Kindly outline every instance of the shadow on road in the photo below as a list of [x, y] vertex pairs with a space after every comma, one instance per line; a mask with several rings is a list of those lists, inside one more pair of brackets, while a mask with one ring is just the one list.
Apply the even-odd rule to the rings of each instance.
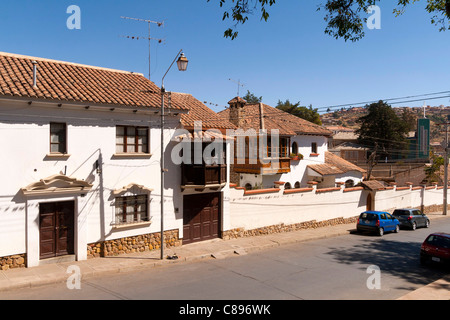
[[[361, 264], [369, 266], [374, 265], [379, 267], [382, 273], [401, 278], [412, 284], [419, 285], [426, 285], [437, 280], [442, 278], [444, 275], [449, 274], [449, 268], [444, 266], [432, 265], [422, 266], [419, 260], [420, 248], [421, 244], [416, 242], [407, 242], [384, 239], [380, 239], [376, 237], [367, 236], [367, 241], [361, 244], [356, 244], [352, 248], [336, 247], [327, 253], [340, 263], [351, 265], [352, 264]], [[366, 236], [363, 233], [362, 237]]]

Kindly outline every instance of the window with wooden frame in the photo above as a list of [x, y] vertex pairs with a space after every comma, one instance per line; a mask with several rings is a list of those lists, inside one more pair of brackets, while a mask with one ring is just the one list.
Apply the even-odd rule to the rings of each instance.
[[289, 157], [290, 153], [290, 138], [288, 137], [280, 137], [279, 139], [279, 143], [278, 147], [272, 146], [272, 138], [270, 135], [267, 139], [267, 156], [270, 158], [274, 157], [277, 153], [279, 158], [285, 158]]
[[318, 155], [318, 150], [316, 141], [315, 143], [314, 141], [311, 145], [311, 154], [314, 155]]
[[66, 123], [56, 123], [52, 122], [51, 124], [50, 122], [50, 153], [53, 154], [66, 154], [67, 152], [67, 127]]
[[148, 127], [121, 126], [116, 126], [116, 153], [121, 154], [149, 154], [149, 131]]
[[135, 196], [117, 197], [115, 203], [115, 225], [128, 224], [133, 223], [146, 222], [150, 221], [149, 217], [148, 206], [148, 195], [139, 195]]

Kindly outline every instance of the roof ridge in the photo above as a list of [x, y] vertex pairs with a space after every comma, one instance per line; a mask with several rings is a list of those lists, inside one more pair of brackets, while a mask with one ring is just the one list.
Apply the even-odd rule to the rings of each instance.
[[102, 70], [121, 73], [131, 74], [145, 76], [141, 73], [116, 69], [96, 66], [78, 63], [72, 62], [53, 59], [38, 57], [19, 54], [4, 52], [0, 52], [0, 56], [5, 56], [14, 58], [27, 59], [39, 61], [57, 63], [89, 68], [93, 69]]

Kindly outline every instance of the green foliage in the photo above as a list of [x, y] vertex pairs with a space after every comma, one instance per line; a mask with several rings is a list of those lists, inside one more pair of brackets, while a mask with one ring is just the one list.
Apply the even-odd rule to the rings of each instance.
[[262, 102], [262, 96], [260, 97], [255, 96], [254, 94], [247, 90], [247, 94], [242, 98], [249, 104], [253, 104]]
[[[364, 37], [364, 24], [367, 20], [367, 9], [372, 5], [376, 5], [380, 4], [382, 0], [322, 0], [325, 2], [319, 5], [317, 11], [325, 12], [324, 20], [327, 22], [325, 33], [337, 39], [341, 38], [347, 41], [358, 41]], [[248, 20], [250, 15], [253, 15], [255, 10], [259, 9], [261, 16], [261, 20], [267, 21], [269, 17], [268, 8], [277, 2], [274, 0], [231, 0], [232, 6], [223, 13], [223, 20], [232, 19], [235, 24], [233, 28], [229, 28], [224, 32], [224, 36], [233, 40], [239, 35], [236, 29], [237, 25], [243, 24]], [[431, 23], [441, 27], [439, 31], [450, 30], [450, 0], [422, 0], [427, 2], [426, 11], [432, 14]], [[419, 1], [420, 0], [397, 0], [397, 7], [394, 11], [394, 15], [398, 16], [404, 13], [407, 6]], [[230, 3], [230, 0], [218, 0], [222, 9], [226, 3]]]
[[322, 125], [322, 123], [318, 109], [313, 109], [311, 105], [308, 108], [303, 106], [300, 106], [300, 102], [293, 104], [288, 99], [284, 102], [283, 102], [279, 100], [277, 105], [276, 108], [306, 120], [316, 124], [318, 125]]
[[372, 151], [376, 151], [378, 159], [396, 159], [400, 158], [408, 153], [408, 144], [407, 140], [408, 126], [401, 118], [397, 116], [395, 112], [391, 106], [382, 101], [365, 106], [368, 112], [365, 116], [358, 118], [357, 123], [361, 126], [356, 132], [358, 135], [358, 142], [367, 147]]
[[432, 159], [432, 163], [429, 167], [425, 168], [425, 170], [426, 178], [429, 183], [434, 182], [440, 182], [439, 172], [441, 167], [444, 165], [444, 158], [436, 155], [432, 152], [430, 152], [430, 158]]

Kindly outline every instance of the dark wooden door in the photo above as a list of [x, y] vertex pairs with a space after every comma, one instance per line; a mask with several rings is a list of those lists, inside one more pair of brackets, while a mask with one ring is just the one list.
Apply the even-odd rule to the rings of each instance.
[[72, 254], [74, 253], [74, 202], [72, 201], [66, 202], [40, 203], [40, 210], [39, 222], [40, 234], [40, 259], [43, 259]]
[[211, 194], [190, 195], [184, 196], [183, 213], [183, 244], [187, 244], [201, 241], [210, 240], [221, 236], [220, 228], [221, 214], [221, 193], [209, 193]]

